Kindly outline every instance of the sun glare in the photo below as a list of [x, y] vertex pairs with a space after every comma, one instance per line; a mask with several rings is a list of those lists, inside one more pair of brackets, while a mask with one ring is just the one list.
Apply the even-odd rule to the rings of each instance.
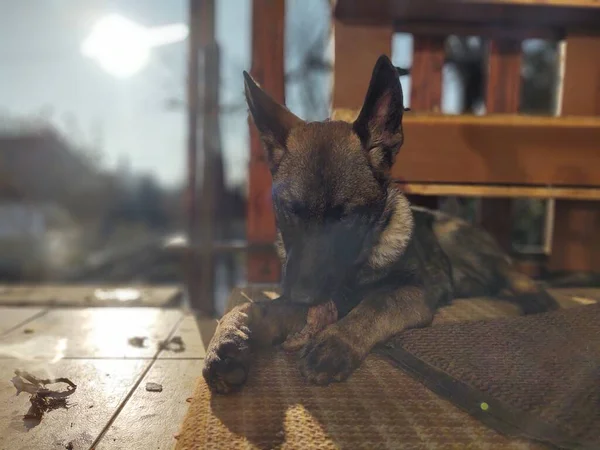
[[83, 43], [81, 49], [84, 55], [94, 60], [106, 71], [114, 76], [121, 78], [131, 77], [142, 69], [149, 63], [151, 48], [179, 42], [187, 38], [189, 28], [184, 24], [173, 24], [159, 27], [147, 28], [119, 15], [109, 15], [99, 20], [93, 27], [89, 36]]

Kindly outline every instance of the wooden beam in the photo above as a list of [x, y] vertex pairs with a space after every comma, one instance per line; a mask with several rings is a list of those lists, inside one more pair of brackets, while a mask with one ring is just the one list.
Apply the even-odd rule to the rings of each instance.
[[468, 36], [478, 36], [483, 38], [504, 39], [517, 39], [521, 40], [530, 39], [544, 39], [554, 41], [558, 41], [564, 37], [564, 33], [560, 30], [556, 28], [535, 28], [526, 26], [518, 27], [508, 27], [496, 25], [470, 23], [468, 22], [445, 22], [442, 17], [435, 20], [427, 21], [395, 21], [395, 30], [398, 32], [407, 33], [415, 35], [424, 35], [432, 37], [447, 37], [451, 35]]
[[[600, 271], [600, 207], [599, 203], [587, 201], [566, 201], [557, 200], [555, 206], [555, 221], [551, 253], [548, 263], [549, 269], [555, 271]], [[600, 52], [600, 36], [571, 35], [567, 37], [566, 48], [565, 75], [563, 85], [562, 114], [571, 115], [591, 115], [600, 116], [600, 60], [597, 56]], [[582, 163], [591, 163], [583, 159]]]
[[[252, 19], [252, 62], [251, 73], [254, 78], [275, 100], [284, 103], [285, 86], [284, 81], [284, 37], [285, 1], [253, 0]], [[254, 125], [250, 123], [251, 152], [249, 166], [249, 181], [247, 227], [247, 238], [250, 244], [260, 244], [274, 242], [276, 235], [276, 229], [271, 197], [271, 177], [260, 138]], [[275, 251], [254, 252], [248, 255], [247, 266], [247, 280], [252, 283], [263, 282], [277, 282], [280, 277], [280, 263], [274, 252]]]
[[461, 0], [456, 3], [482, 4], [503, 5], [527, 6], [528, 5], [541, 7], [545, 6], [554, 7], [570, 7], [593, 8], [600, 8], [600, 3], [596, 0], [465, 0]]
[[413, 61], [411, 67], [411, 101], [410, 105], [412, 110], [417, 111], [440, 112], [441, 108], [442, 84], [442, 72], [444, 64], [445, 54], [444, 41], [445, 43], [445, 37], [436, 36], [432, 37], [428, 36], [413, 36]]
[[575, 271], [590, 272], [600, 272], [600, 240], [598, 234], [600, 227], [600, 206], [598, 202], [580, 200], [576, 201], [561, 200], [556, 202], [555, 222], [552, 248], [548, 264], [550, 271], [564, 271], [571, 272]]
[[566, 60], [565, 75], [563, 85], [562, 114], [574, 116], [600, 116], [600, 62], [598, 57], [600, 49], [600, 35], [572, 35], [567, 38], [566, 45]]
[[556, 120], [549, 118], [546, 126], [513, 126], [509, 121], [504, 125], [486, 122], [483, 116], [478, 123], [466, 121], [462, 125], [442, 118], [427, 121], [406, 117], [404, 130], [406, 142], [397, 159], [391, 174], [399, 180], [418, 182], [474, 183], [485, 184], [523, 184], [565, 186], [582, 186], [595, 187], [600, 186], [600, 153], [597, 146], [600, 141], [600, 127], [582, 128], [552, 127]]
[[407, 194], [411, 194], [427, 196], [446, 196], [469, 197], [504, 198], [527, 198], [550, 199], [583, 200], [589, 200], [600, 201], [600, 188], [583, 188], [540, 186], [531, 186], [513, 185], [509, 186], [495, 185], [440, 184], [426, 183], [398, 183], [399, 189]]
[[[600, 187], [600, 152], [598, 147], [600, 140], [600, 118], [554, 117], [507, 115], [470, 116], [435, 115], [406, 113], [404, 120], [405, 143], [398, 156], [391, 175], [399, 181], [415, 183], [480, 184], [504, 184], [592, 187]], [[334, 118], [341, 120], [352, 120], [356, 111], [334, 111]]]
[[377, 25], [390, 25], [396, 23], [425, 22], [443, 19], [446, 23], [469, 23], [473, 25], [501, 26], [507, 29], [528, 27], [535, 28], [553, 28], [561, 32], [566, 29], [597, 30], [600, 20], [600, 4], [593, 0], [558, 0], [554, 1], [516, 0], [487, 0], [430, 0], [426, 1], [392, 0], [367, 1], [361, 0], [337, 0], [334, 14], [336, 18], [347, 23]]
[[[489, 50], [486, 93], [486, 113], [517, 113], [519, 108], [521, 77], [521, 65], [522, 57], [521, 42], [517, 40], [492, 40], [489, 44]], [[492, 199], [483, 199], [480, 205], [479, 216], [481, 226], [493, 235], [503, 249], [508, 252], [512, 252], [512, 202], [507, 198], [494, 198]]]
[[390, 26], [377, 27], [348, 25], [338, 21], [334, 21], [334, 35], [335, 55], [333, 97], [333, 108], [341, 108], [360, 109], [364, 100], [375, 62], [382, 53], [391, 57], [391, 48], [394, 29]]
[[[190, 3], [190, 30], [188, 71], [188, 152], [187, 195], [188, 233], [190, 242], [202, 249], [202, 252], [186, 255], [186, 281], [191, 307], [208, 315], [212, 315], [214, 311], [214, 254], [211, 250], [214, 230], [214, 212], [212, 207], [214, 198], [214, 165], [220, 149], [214, 147], [214, 134], [218, 127], [218, 82], [219, 78], [218, 47], [215, 41], [215, 9], [214, 0], [198, 0]], [[203, 153], [205, 163], [203, 169], [201, 198], [197, 199], [197, 162], [199, 150]], [[202, 130], [203, 141], [198, 140], [198, 129]], [[201, 127], [199, 117], [203, 118]]]
[[[488, 128], [507, 127], [523, 130], [537, 130], [549, 128], [557, 128], [564, 132], [571, 130], [583, 131], [587, 129], [594, 129], [600, 125], [600, 117], [571, 115], [564, 115], [560, 117], [511, 114], [488, 114], [483, 116], [467, 115], [446, 115], [411, 111], [404, 114], [403, 124], [410, 124], [411, 128], [414, 124], [434, 126], [440, 125], [447, 126], [471, 126]], [[358, 114], [358, 110], [340, 108], [333, 111], [332, 116], [333, 120], [354, 121]]]
[[489, 114], [508, 113], [517, 113], [519, 109], [521, 78], [521, 71], [522, 55], [521, 42], [517, 40], [491, 40], [489, 47], [489, 61], [487, 74], [486, 99], [486, 111]]
[[[413, 40], [413, 60], [411, 66], [411, 100], [410, 105], [412, 110], [419, 111], [440, 112], [441, 108], [442, 86], [442, 74], [445, 57], [445, 36], [438, 36], [414, 35]], [[409, 200], [413, 204], [437, 210], [439, 198], [429, 196], [409, 195]]]

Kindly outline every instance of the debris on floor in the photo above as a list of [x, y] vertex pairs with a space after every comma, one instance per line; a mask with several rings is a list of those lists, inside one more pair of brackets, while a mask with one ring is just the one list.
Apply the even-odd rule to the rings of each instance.
[[33, 334], [34, 332], [34, 330], [30, 328], [25, 328], [23, 331], [24, 334]]
[[281, 295], [276, 292], [270, 291], [263, 291], [262, 293], [268, 298], [271, 300], [273, 300], [279, 298], [280, 296]]
[[152, 382], [148, 382], [147, 384], [146, 382], [146, 391], [151, 392], [162, 392], [163, 388], [164, 387], [160, 384]]
[[140, 348], [144, 348], [147, 337], [143, 336], [136, 336], [128, 339], [128, 344], [133, 347]]
[[164, 340], [165, 341], [160, 341], [158, 346], [159, 350], [167, 350], [171, 351], [175, 353], [179, 353], [185, 351], [185, 344], [181, 336], [175, 336], [170, 339]]
[[[77, 387], [69, 378], [41, 379], [25, 371], [15, 370], [15, 375], [11, 380], [17, 391], [18, 396], [22, 391], [31, 394], [30, 398], [31, 406], [27, 413], [24, 415], [24, 419], [30, 419], [41, 420], [44, 414], [49, 411], [61, 408], [67, 409], [69, 406], [67, 401], [68, 397], [74, 393]], [[67, 384], [66, 390], [53, 390], [45, 387], [50, 384]]]

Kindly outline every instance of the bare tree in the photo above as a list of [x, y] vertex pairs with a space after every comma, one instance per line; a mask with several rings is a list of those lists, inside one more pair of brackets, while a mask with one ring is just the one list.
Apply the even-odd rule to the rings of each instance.
[[323, 119], [327, 117], [329, 112], [330, 84], [329, 80], [333, 66], [328, 54], [328, 47], [330, 43], [331, 9], [329, 0], [288, 0], [286, 4], [287, 8], [286, 17], [286, 62], [288, 66], [286, 73], [286, 82], [288, 89], [290, 103], [299, 109], [299, 114], [308, 120]]

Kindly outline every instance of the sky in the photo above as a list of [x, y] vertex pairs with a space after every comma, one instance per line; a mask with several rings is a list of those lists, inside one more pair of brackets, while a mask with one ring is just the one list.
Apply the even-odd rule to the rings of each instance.
[[[80, 47], [96, 21], [107, 14], [117, 13], [147, 27], [188, 21], [188, 1], [183, 0], [19, 0], [0, 2], [0, 117], [43, 117], [70, 136], [76, 143], [100, 148], [103, 166], [110, 168], [127, 165], [136, 173], [153, 173], [162, 184], [172, 186], [183, 183], [185, 175], [186, 115], [183, 109], [165, 107], [168, 99], [185, 99], [186, 52], [187, 44], [183, 42], [154, 49], [150, 63], [144, 70], [128, 79], [119, 79], [105, 72], [93, 61], [82, 56]], [[243, 103], [242, 71], [250, 68], [250, 0], [217, 0], [216, 37], [221, 47], [221, 104]], [[222, 139], [227, 181], [234, 184], [245, 184], [249, 149], [246, 110], [222, 117]], [[328, 26], [324, 0], [287, 0], [287, 13], [292, 19], [305, 11], [312, 10], [311, 20], [322, 21], [314, 26]], [[394, 39], [392, 61], [398, 65], [411, 66], [411, 37], [398, 36]], [[451, 110], [456, 102], [457, 91], [445, 89], [444, 109]], [[289, 92], [289, 106], [294, 111], [295, 92]], [[291, 66], [297, 63], [293, 54], [287, 56], [286, 65]], [[409, 80], [403, 80], [405, 89], [409, 89]]]

